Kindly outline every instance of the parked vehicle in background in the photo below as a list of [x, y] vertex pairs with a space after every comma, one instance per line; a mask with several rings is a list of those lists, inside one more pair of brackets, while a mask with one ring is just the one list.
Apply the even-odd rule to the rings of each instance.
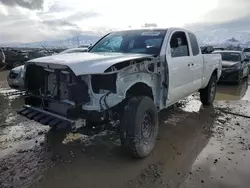
[[7, 49], [5, 50], [4, 51], [6, 58], [7, 69], [8, 68], [12, 68], [17, 67], [24, 64], [28, 59], [29, 61], [28, 53], [24, 51], [21, 50]]
[[[243, 51], [247, 58], [250, 60], [250, 48], [244, 48]], [[250, 69], [250, 62], [249, 60], [248, 66]]]
[[[7, 78], [8, 84], [11, 88], [15, 89], [19, 89], [22, 90], [24, 86], [24, 82], [23, 78], [24, 72], [24, 65], [22, 65], [17, 67], [16, 67], [10, 70], [8, 75]], [[72, 53], [87, 52], [88, 50], [88, 48], [71, 48], [73, 49], [68, 49], [61, 52], [60, 54]]]
[[66, 50], [65, 50], [61, 52], [60, 53], [60, 54], [71, 53], [87, 52], [88, 50], [88, 48], [71, 48]]
[[221, 54], [222, 58], [222, 74], [220, 78], [220, 81], [227, 82], [234, 82], [238, 84], [240, 84], [243, 78], [248, 77], [249, 72], [249, 68], [248, 65], [249, 61], [246, 57], [244, 53], [241, 51], [229, 51], [223, 50], [225, 51], [215, 51], [212, 53], [217, 54]]
[[75, 129], [82, 126], [91, 130], [94, 126], [97, 130], [112, 129], [118, 131], [120, 135], [121, 143], [126, 151], [134, 157], [143, 158], [151, 153], [156, 143], [158, 131], [158, 111], [164, 109], [195, 92], [200, 91], [200, 99], [203, 105], [211, 105], [215, 98], [217, 82], [221, 74], [221, 54], [202, 54], [195, 35], [189, 31], [177, 28], [151, 29], [120, 31], [107, 34], [91, 47], [88, 53], [61, 54], [30, 60], [25, 67], [25, 89], [28, 93], [23, 109], [18, 113], [28, 118], [54, 128], [68, 128]]
[[24, 74], [24, 65], [23, 65], [16, 67], [10, 70], [8, 75], [7, 77], [7, 81], [9, 86], [14, 89], [22, 90], [24, 87], [24, 78], [23, 80]]
[[250, 59], [250, 48], [244, 48], [243, 51], [247, 57], [248, 58]]

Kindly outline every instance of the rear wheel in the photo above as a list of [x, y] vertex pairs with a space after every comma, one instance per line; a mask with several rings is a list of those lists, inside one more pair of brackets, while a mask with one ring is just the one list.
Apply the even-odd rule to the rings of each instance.
[[120, 137], [123, 148], [132, 156], [138, 158], [143, 158], [147, 156], [151, 153], [154, 148], [156, 142], [158, 131], [158, 116], [157, 109], [152, 99], [148, 97], [142, 96], [137, 97], [130, 98], [125, 108], [123, 116], [121, 123]]
[[212, 75], [212, 77], [211, 77], [209, 82], [206, 88], [202, 89], [200, 92], [200, 99], [203, 105], [211, 105], [213, 102], [215, 98], [217, 85], [217, 79], [216, 75]]

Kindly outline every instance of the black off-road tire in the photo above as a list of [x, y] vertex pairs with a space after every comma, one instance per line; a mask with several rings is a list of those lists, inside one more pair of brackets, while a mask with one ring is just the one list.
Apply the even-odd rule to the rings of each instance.
[[216, 92], [217, 83], [217, 79], [216, 75], [212, 75], [208, 84], [205, 88], [200, 91], [200, 99], [203, 105], [211, 105], [213, 102], [215, 98]]
[[126, 152], [136, 158], [143, 158], [148, 156], [152, 151], [154, 149], [158, 133], [158, 114], [157, 109], [152, 99], [148, 97], [144, 96], [137, 96], [139, 97], [134, 97], [128, 100], [127, 104], [125, 107], [123, 116], [121, 122], [120, 137], [122, 145]]

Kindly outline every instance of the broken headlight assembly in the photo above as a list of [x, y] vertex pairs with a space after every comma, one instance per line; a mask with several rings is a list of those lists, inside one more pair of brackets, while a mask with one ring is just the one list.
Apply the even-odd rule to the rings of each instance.
[[94, 93], [102, 93], [109, 92], [116, 93], [117, 89], [116, 85], [117, 73], [112, 73], [114, 74], [103, 74], [91, 75], [91, 83], [92, 89]]

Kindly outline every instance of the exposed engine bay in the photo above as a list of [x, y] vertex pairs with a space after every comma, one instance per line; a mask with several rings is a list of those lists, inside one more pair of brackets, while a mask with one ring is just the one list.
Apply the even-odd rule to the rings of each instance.
[[81, 109], [81, 106], [87, 104], [91, 102], [90, 95], [91, 91], [94, 93], [100, 94], [108, 92], [112, 93], [116, 93], [116, 80], [117, 74], [97, 75], [75, 76], [73, 72], [69, 70], [51, 69], [35, 65], [29, 65], [26, 69], [25, 84], [26, 90], [29, 91], [30, 95], [26, 100], [26, 104], [37, 107], [41, 107], [45, 110], [61, 115], [68, 117], [72, 108], [76, 108]]

